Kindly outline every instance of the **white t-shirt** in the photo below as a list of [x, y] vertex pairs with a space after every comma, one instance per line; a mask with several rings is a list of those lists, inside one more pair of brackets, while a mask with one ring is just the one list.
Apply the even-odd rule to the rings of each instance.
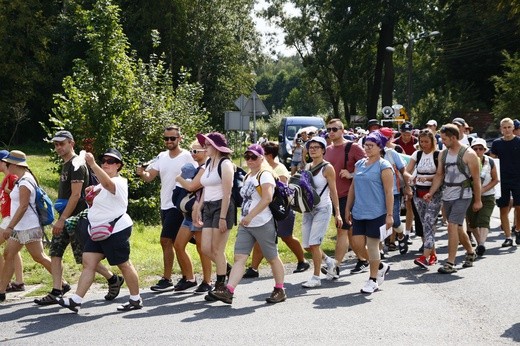
[[115, 183], [115, 194], [113, 194], [104, 188], [99, 184], [94, 187], [95, 191], [101, 191], [93, 198], [93, 203], [88, 212], [88, 220], [92, 228], [100, 225], [105, 225], [122, 215], [124, 215], [117, 222], [112, 233], [116, 233], [125, 229], [133, 225], [133, 221], [128, 214], [126, 214], [128, 203], [128, 180], [122, 177], [118, 176], [110, 179]]
[[188, 151], [181, 149], [181, 152], [176, 156], [174, 158], [170, 157], [168, 150], [160, 153], [147, 168], [147, 170], [153, 169], [159, 172], [161, 183], [161, 209], [164, 210], [174, 208], [174, 205], [172, 201], [172, 193], [176, 185], [175, 178], [181, 174], [181, 168], [187, 163], [191, 163], [196, 167], [199, 165], [193, 159], [191, 155]]
[[[204, 201], [215, 201], [222, 200], [223, 196], [222, 179], [218, 173], [218, 162], [214, 167], [212, 161], [206, 164], [204, 173], [201, 177], [200, 182], [204, 187]], [[233, 167], [233, 171], [234, 170], [233, 163], [228, 159], [221, 159], [221, 174], [222, 174], [226, 166]]]
[[[434, 161], [434, 150], [428, 154], [423, 152], [421, 158], [419, 162], [417, 162], [417, 153], [420, 151], [416, 151], [410, 156], [416, 163], [416, 175], [417, 179], [420, 178], [433, 178], [436, 172], [437, 168]], [[433, 182], [429, 181], [419, 182], [416, 179], [416, 185], [425, 186], [431, 186]]]
[[[261, 200], [261, 196], [256, 188], [258, 185], [269, 184], [275, 187], [275, 180], [272, 174], [268, 171], [264, 171], [260, 176], [260, 183], [257, 179], [257, 174], [253, 175], [249, 174], [243, 185], [240, 192], [243, 198], [241, 217], [247, 216], [250, 210], [252, 210]], [[258, 227], [264, 225], [272, 219], [272, 214], [268, 206], [252, 219], [248, 227]]]
[[35, 186], [37, 185], [35, 180], [33, 176], [29, 172], [25, 172], [23, 176], [18, 180], [10, 194], [11, 200], [11, 217], [15, 215], [20, 205], [20, 186], [24, 186], [30, 190], [29, 206], [19, 222], [15, 225], [14, 230], [19, 231], [31, 229], [40, 227], [38, 216], [36, 212], [36, 207], [35, 203], [36, 197]]

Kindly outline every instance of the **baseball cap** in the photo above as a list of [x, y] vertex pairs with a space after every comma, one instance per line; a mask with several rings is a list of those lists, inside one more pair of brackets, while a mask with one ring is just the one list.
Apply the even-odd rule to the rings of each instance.
[[514, 119], [513, 121], [514, 127], [515, 130], [520, 128], [520, 121], [518, 119]]
[[370, 119], [367, 124], [367, 128], [372, 127], [370, 126], [378, 125], [376, 126], [381, 127], [381, 125], [380, 125], [378, 120], [376, 119]]
[[458, 118], [454, 118], [452, 121], [453, 124], [461, 126], [466, 126], [466, 123], [464, 119], [462, 118], [456, 117]]
[[379, 132], [385, 136], [385, 137], [390, 138], [391, 138], [394, 132], [393, 129], [392, 129], [388, 127], [383, 127], [378, 131], [381, 131]]
[[74, 140], [72, 135], [71, 132], [64, 130], [57, 132], [52, 139], [53, 142], [60, 142], [64, 141], [68, 139], [70, 140]]
[[247, 148], [246, 152], [250, 152], [257, 156], [264, 156], [265, 154], [265, 152], [262, 146], [258, 144], [252, 144]]
[[432, 120], [434, 119], [430, 120], [425, 124], [428, 126], [433, 126], [437, 127], [437, 123], [436, 120]]
[[9, 152], [6, 150], [0, 150], [0, 160], [1, 160], [8, 157], [9, 156]]
[[400, 127], [400, 131], [403, 132], [411, 132], [413, 131], [413, 127], [412, 123], [408, 122], [404, 122]]

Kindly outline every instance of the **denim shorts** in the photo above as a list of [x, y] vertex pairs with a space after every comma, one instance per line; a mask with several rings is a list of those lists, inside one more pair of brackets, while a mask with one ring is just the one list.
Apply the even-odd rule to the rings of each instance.
[[311, 212], [307, 212], [303, 213], [302, 230], [302, 245], [305, 249], [312, 245], [321, 245], [324, 237], [328, 229], [332, 213], [332, 205], [333, 204], [329, 203], [324, 206], [314, 208]]
[[401, 199], [401, 194], [395, 194], [394, 196], [393, 215], [394, 222], [392, 226], [394, 228], [396, 228], [400, 226], [401, 224], [401, 219], [400, 215], [401, 203], [402, 197]]
[[192, 220], [185, 217], [181, 226], [181, 227], [185, 227], [189, 229], [189, 230], [193, 232], [198, 231], [202, 231], [202, 227], [198, 227], [194, 226]]

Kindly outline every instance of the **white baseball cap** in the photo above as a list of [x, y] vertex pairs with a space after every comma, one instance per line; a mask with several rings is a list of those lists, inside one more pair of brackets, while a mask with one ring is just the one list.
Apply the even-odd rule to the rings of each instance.
[[433, 126], [437, 127], [437, 123], [436, 120], [430, 120], [425, 124], [428, 126]]

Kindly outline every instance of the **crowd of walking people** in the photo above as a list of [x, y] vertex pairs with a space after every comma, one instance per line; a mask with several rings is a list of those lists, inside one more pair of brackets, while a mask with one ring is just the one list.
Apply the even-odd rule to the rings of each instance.
[[[426, 271], [437, 263], [436, 234], [439, 212], [448, 230], [448, 256], [438, 270], [441, 275], [457, 272], [456, 254], [460, 244], [467, 251], [461, 267], [472, 267], [476, 259], [485, 253], [491, 215], [496, 204], [500, 210], [501, 227], [505, 237], [503, 247], [520, 245], [520, 234], [514, 225], [520, 225], [520, 161], [517, 156], [520, 149], [520, 121], [505, 118], [500, 121], [502, 136], [494, 141], [490, 148], [485, 140], [469, 134], [470, 126], [460, 117], [437, 129], [436, 120], [429, 120], [425, 129], [416, 130], [410, 122], [401, 123], [398, 132], [371, 120], [366, 132], [360, 129], [348, 131], [340, 119], [329, 120], [325, 129], [299, 133], [294, 142], [290, 171], [277, 160], [279, 146], [264, 134], [261, 141], [249, 145], [243, 153], [247, 171], [239, 188], [237, 182], [241, 169], [230, 159], [233, 153], [224, 134], [216, 132], [198, 134], [187, 150], [181, 147], [183, 136], [178, 126], [165, 127], [163, 137], [165, 148], [147, 167], [136, 167], [135, 172], [145, 183], [160, 178], [161, 245], [163, 264], [161, 279], [149, 289], [155, 292], [187, 292], [204, 295], [204, 300], [231, 304], [241, 280], [259, 277], [260, 262], [265, 258], [271, 269], [275, 286], [265, 302], [273, 304], [287, 300], [284, 284], [285, 269], [278, 252], [279, 237], [295, 255], [296, 273], [313, 271], [301, 287], [310, 289], [321, 286], [322, 273], [327, 280], [336, 280], [342, 275], [340, 265], [350, 248], [358, 259], [350, 274], [368, 272], [367, 281], [360, 290], [364, 294], [376, 293], [391, 268], [385, 259], [389, 251], [398, 251], [400, 255], [408, 254], [412, 230], [422, 245], [414, 263]], [[128, 213], [128, 181], [119, 174], [125, 162], [122, 155], [116, 148], [108, 148], [97, 158], [90, 153], [76, 154], [74, 136], [67, 130], [56, 132], [52, 140], [56, 154], [62, 159], [57, 200], [54, 204], [58, 217], [53, 224], [49, 254], [45, 253], [42, 240], [44, 235], [37, 209], [38, 182], [28, 165], [26, 155], [18, 150], [0, 150], [0, 169], [4, 175], [0, 192], [2, 221], [0, 225], [0, 244], [6, 242], [0, 261], [0, 302], [6, 301], [6, 293], [25, 290], [21, 250], [24, 245], [34, 261], [45, 267], [52, 277], [52, 288], [48, 294], [33, 301], [40, 306], [58, 304], [74, 312], [78, 312], [97, 272], [107, 279], [108, 291], [104, 298], [110, 301], [118, 296], [125, 281], [130, 293], [128, 302], [117, 307], [120, 312], [143, 308], [138, 273], [132, 263], [130, 241], [133, 222]], [[275, 219], [270, 205], [280, 186], [291, 186], [291, 177], [301, 174], [300, 170], [309, 171], [317, 202], [301, 216], [301, 240], [295, 236], [295, 212], [291, 209], [283, 219]], [[77, 263], [83, 266], [74, 294], [65, 297], [72, 287], [63, 277], [63, 256], [69, 243]], [[321, 248], [332, 219], [337, 230], [334, 256], [327, 255]], [[194, 238], [202, 269], [200, 284], [186, 248]], [[226, 258], [226, 248], [233, 225], [238, 225], [233, 258]], [[173, 283], [173, 265], [176, 256], [182, 275], [178, 282]], [[120, 276], [101, 263], [103, 259], [120, 270]], [[516, 213], [513, 228], [509, 222], [509, 213], [512, 208]], [[406, 210], [405, 223], [400, 222], [402, 205]], [[245, 268], [251, 254], [251, 267]]]

